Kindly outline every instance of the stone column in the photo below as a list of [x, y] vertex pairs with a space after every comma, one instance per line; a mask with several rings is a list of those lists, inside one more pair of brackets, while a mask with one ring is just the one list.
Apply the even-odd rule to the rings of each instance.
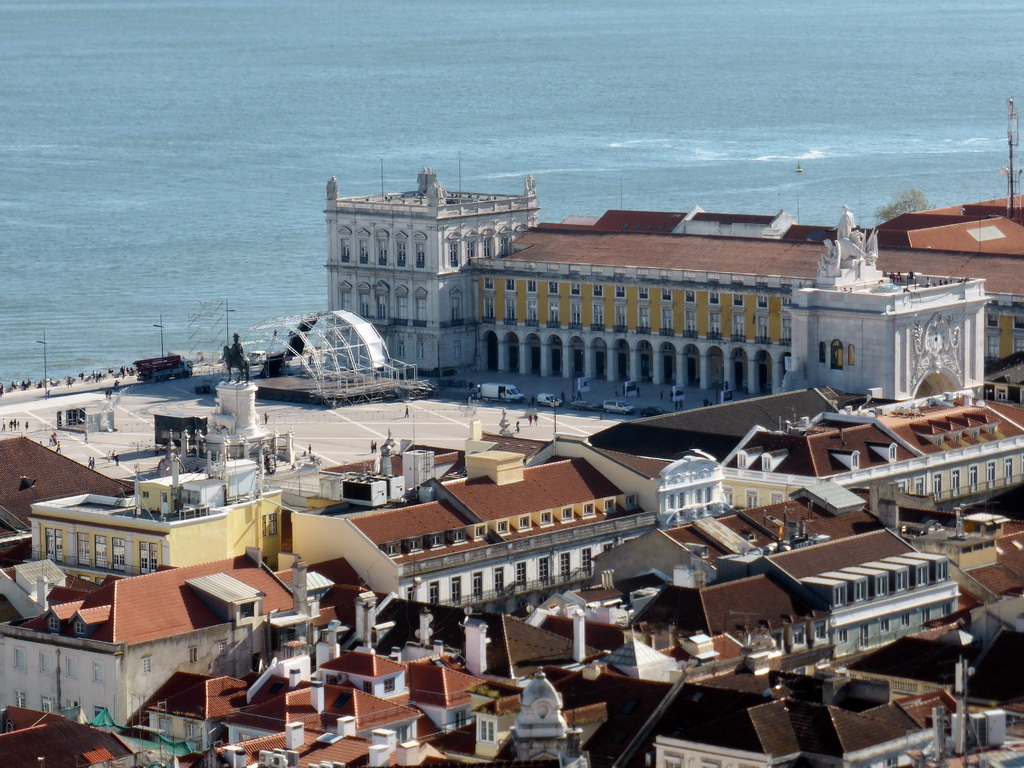
[[596, 354], [592, 345], [586, 344], [584, 348], [584, 374], [588, 379], [592, 379], [595, 377], [596, 365]]
[[532, 356], [531, 348], [524, 342], [520, 342], [519, 349], [519, 368], [518, 372], [523, 375], [526, 375], [530, 373], [530, 360]]
[[505, 338], [498, 341], [498, 370], [506, 372], [509, 370], [509, 343]]
[[617, 362], [617, 350], [611, 345], [606, 344], [605, 355], [606, 353], [605, 376], [606, 381], [613, 382], [617, 380], [616, 376]]
[[541, 377], [546, 377], [551, 376], [552, 369], [551, 360], [551, 344], [547, 341], [542, 341], [540, 347], [540, 354], [541, 358], [540, 373]]
[[681, 384], [685, 385], [689, 383], [687, 380], [687, 358], [683, 348], [681, 348], [676, 351], [676, 367], [675, 384]]
[[710, 389], [712, 377], [711, 358], [710, 349], [701, 350], [699, 359], [700, 363], [700, 387], [704, 389]]
[[726, 383], [727, 383], [730, 390], [735, 390], [734, 373], [734, 362], [729, 350], [723, 350], [723, 390]]
[[629, 358], [630, 362], [628, 377], [630, 379], [639, 382], [641, 374], [640, 353], [639, 347], [635, 344], [630, 350]]
[[758, 370], [759, 372], [759, 364], [755, 358], [747, 357], [747, 389], [749, 394], [754, 395], [760, 393]]
[[664, 385], [667, 379], [665, 359], [666, 355], [661, 351], [660, 346], [655, 347], [652, 353], [652, 383], [657, 386]]
[[784, 391], [785, 365], [785, 355], [780, 355], [777, 360], [773, 361], [773, 366], [774, 370], [773, 374], [772, 389], [773, 393], [779, 393]]

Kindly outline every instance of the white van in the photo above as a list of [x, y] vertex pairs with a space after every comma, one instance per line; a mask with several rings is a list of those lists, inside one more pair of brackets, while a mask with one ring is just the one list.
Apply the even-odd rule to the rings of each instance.
[[632, 414], [635, 410], [634, 406], [625, 401], [617, 400], [605, 400], [603, 403], [603, 408], [607, 413], [626, 414]]
[[557, 408], [562, 405], [562, 400], [556, 395], [552, 393], [539, 393], [535, 399], [536, 405]]

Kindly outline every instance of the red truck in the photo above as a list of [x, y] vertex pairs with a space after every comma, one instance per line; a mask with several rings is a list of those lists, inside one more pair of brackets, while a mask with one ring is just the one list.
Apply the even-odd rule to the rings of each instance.
[[187, 378], [192, 376], [192, 363], [178, 355], [171, 355], [162, 357], [138, 360], [133, 364], [137, 374], [137, 379], [142, 382], [153, 381], [162, 381], [179, 378]]

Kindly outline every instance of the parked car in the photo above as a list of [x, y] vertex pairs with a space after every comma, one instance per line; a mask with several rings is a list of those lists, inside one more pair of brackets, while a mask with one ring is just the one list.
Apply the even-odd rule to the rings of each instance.
[[637, 414], [642, 417], [647, 417], [666, 414], [668, 412], [662, 408], [654, 406], [648, 406], [638, 410]]
[[602, 411], [602, 404], [595, 402], [578, 400], [570, 404], [570, 408], [575, 410], [584, 411]]
[[540, 393], [536, 396], [535, 401], [536, 405], [558, 408], [562, 405], [562, 400], [557, 395], [550, 393]]
[[633, 414], [636, 408], [627, 402], [620, 400], [606, 400], [603, 404], [603, 410], [609, 413], [624, 414]]

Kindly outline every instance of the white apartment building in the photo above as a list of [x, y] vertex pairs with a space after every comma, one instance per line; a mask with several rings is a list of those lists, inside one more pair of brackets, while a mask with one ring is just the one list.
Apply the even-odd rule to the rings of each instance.
[[477, 291], [469, 268], [474, 259], [507, 255], [513, 238], [537, 223], [538, 206], [533, 176], [526, 177], [522, 194], [491, 194], [446, 190], [431, 169], [423, 168], [414, 191], [343, 197], [338, 196], [338, 183], [333, 177], [327, 186], [326, 216], [328, 235], [328, 309], [349, 310], [374, 323], [394, 358], [417, 365], [421, 372], [441, 374], [451, 369], [471, 369], [477, 365]]

